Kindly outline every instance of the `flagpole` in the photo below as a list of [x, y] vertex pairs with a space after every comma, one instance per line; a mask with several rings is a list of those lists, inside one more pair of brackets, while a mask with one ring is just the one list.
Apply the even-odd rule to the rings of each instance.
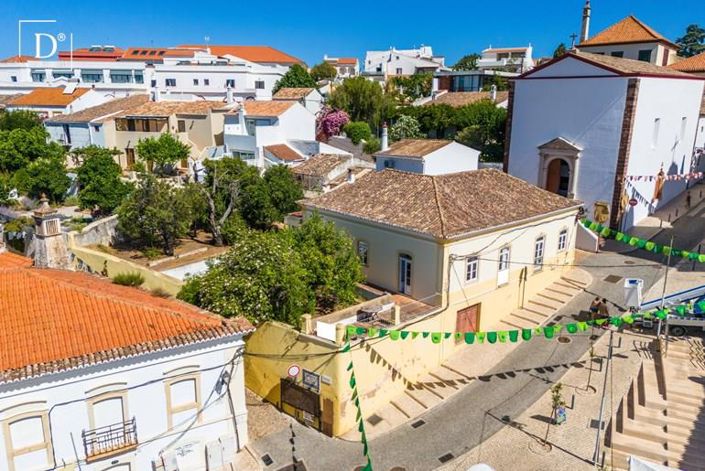
[[[668, 253], [667, 263], [665, 269], [664, 281], [662, 291], [661, 301], [660, 305], [660, 309], [663, 310], [665, 306], [665, 297], [667, 285], [668, 276], [670, 267], [671, 256], [673, 249], [674, 235], [672, 235], [670, 241], [670, 249]], [[668, 327], [668, 315], [666, 315], [666, 337], [665, 356], [667, 356], [669, 336]], [[663, 322], [659, 322], [659, 332], [658, 337], [660, 341], [660, 327]]]

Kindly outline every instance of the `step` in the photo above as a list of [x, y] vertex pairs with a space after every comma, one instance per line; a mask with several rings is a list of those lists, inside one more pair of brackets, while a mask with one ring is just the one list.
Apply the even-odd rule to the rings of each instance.
[[405, 390], [406, 394], [416, 401], [426, 409], [430, 409], [440, 403], [443, 399], [436, 393], [431, 391], [425, 387], [420, 388], [410, 389]]
[[403, 412], [403, 414], [411, 418], [419, 416], [428, 409], [420, 404], [414, 399], [405, 393], [406, 394], [401, 394], [389, 402], [398, 409]]
[[684, 404], [701, 408], [705, 407], [705, 399], [702, 391], [685, 391], [673, 388], [668, 390], [667, 399], [668, 397], [668, 402], [672, 402], [678, 404]]
[[662, 445], [655, 445], [654, 442], [636, 437], [619, 434], [615, 434], [612, 438], [612, 448], [619, 451], [641, 457], [655, 462], [659, 464], [665, 464], [668, 459], [679, 459], [680, 457], [670, 452]]
[[433, 373], [426, 373], [419, 381], [423, 383], [426, 388], [436, 395], [441, 396], [441, 400], [448, 398], [459, 390], [462, 385], [454, 381], [443, 378]]
[[670, 424], [671, 420], [672, 420], [690, 423], [697, 421], [699, 415], [697, 411], [693, 410], [692, 408], [688, 409], [681, 408], [677, 407], [669, 407], [666, 414], [667, 420]]
[[546, 317], [542, 315], [522, 309], [522, 310], [512, 312], [507, 318], [507, 321], [511, 323], [516, 324], [520, 323], [524, 327], [534, 327], [543, 323], [546, 319]]
[[540, 292], [536, 295], [537, 301], [552, 304], [558, 303], [560, 305], [564, 304], [571, 299], [570, 297], [562, 296], [554, 292], [549, 291], [545, 290]]
[[637, 407], [635, 413], [635, 418], [634, 420], [641, 423], [654, 425], [659, 426], [665, 426], [668, 422], [668, 418], [663, 412], [663, 410], [650, 409], [642, 407]]
[[668, 433], [672, 436], [676, 435], [682, 438], [689, 438], [693, 436], [705, 438], [705, 422], [701, 421], [684, 420], [684, 419], [673, 416], [667, 416], [666, 424]]
[[668, 465], [670, 467], [686, 471], [705, 471], [705, 456], [689, 456], [684, 459], [677, 459], [669, 460]]
[[584, 282], [570, 277], [565, 276], [561, 276], [560, 278], [561, 282], [563, 282], [572, 286], [582, 289], [588, 286], [589, 283]]
[[652, 442], [656, 445], [663, 446], [668, 442], [668, 435], [663, 426], [651, 424], [647, 424], [638, 421], [625, 418], [623, 425], [623, 430], [622, 434], [626, 436], [635, 437]]
[[615, 471], [629, 471], [629, 454], [621, 452], [621, 451], [608, 448], [603, 449], [605, 457], [604, 460], [604, 469]]
[[561, 304], [553, 301], [542, 299], [541, 300], [537, 299], [530, 299], [527, 304], [531, 309], [536, 310], [540, 312], [548, 312], [553, 313], [560, 309]]
[[688, 402], [676, 402], [668, 400], [667, 403], [667, 414], [669, 415], [673, 412], [680, 413], [685, 416], [688, 414], [692, 420], [696, 420], [700, 414], [703, 408], [702, 404], [695, 404]]
[[563, 303], [570, 300], [580, 291], [573, 289], [567, 289], [560, 287], [556, 286], [552, 284], [547, 289], [543, 290], [552, 296], [556, 296], [564, 299]]

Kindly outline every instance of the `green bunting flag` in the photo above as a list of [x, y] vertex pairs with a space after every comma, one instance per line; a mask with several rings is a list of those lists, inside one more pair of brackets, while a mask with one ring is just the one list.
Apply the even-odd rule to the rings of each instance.
[[553, 327], [551, 326], [547, 326], [543, 328], [543, 330], [544, 336], [548, 339], [554, 338], [553, 337], [555, 332]]
[[363, 335], [367, 333], [367, 329], [363, 327], [357, 327], [356, 331], [357, 335]]
[[352, 360], [348, 365], [347, 370], [348, 371], [352, 370], [353, 366]]
[[451, 332], [447, 332], [443, 334], [445, 339], [449, 339], [452, 335], [452, 333]]
[[349, 341], [348, 341], [344, 347], [343, 346], [342, 352], [348, 352], [352, 349], [351, 348]]
[[509, 331], [509, 338], [512, 343], [516, 343], [518, 341], [519, 331], [517, 330], [513, 330]]
[[412, 332], [412, 339], [416, 339], [416, 338], [419, 334], [419, 332]]
[[566, 329], [568, 333], [574, 334], [578, 331], [578, 327], [577, 324], [573, 323], [571, 323], [566, 325]]
[[486, 337], [488, 342], [491, 344], [492, 344], [496, 343], [497, 339], [497, 332], [491, 331], [486, 333], [487, 337]]
[[368, 336], [372, 338], [375, 337], [377, 337], [379, 331], [380, 330], [374, 327], [369, 327], [368, 330]]
[[479, 343], [483, 344], [486, 336], [486, 333], [484, 332], [477, 332], [476, 335], [478, 342]]
[[380, 329], [379, 333], [379, 337], [384, 337], [390, 332], [386, 329]]
[[616, 317], [616, 316], [610, 318], [610, 323], [616, 327], [620, 327], [622, 324], [622, 318], [620, 317]]
[[427, 338], [430, 334], [429, 332], [422, 332], [422, 334], [423, 338]]
[[350, 377], [349, 383], [351, 388], [355, 388], [356, 384], [356, 381], [354, 375]]
[[646, 250], [653, 251], [656, 245], [654, 242], [648, 241], [645, 244], [645, 246]]
[[475, 340], [475, 333], [473, 332], [466, 332], [465, 335], [465, 343], [468, 344], [473, 344]]
[[433, 332], [431, 335], [432, 342], [435, 344], [437, 344], [441, 342], [442, 338], [442, 333], [438, 332]]
[[401, 331], [401, 339], [406, 339], [408, 337], [409, 333], [409, 331]]
[[582, 331], [586, 331], [588, 326], [587, 322], [581, 321], [577, 323], [578, 330]]
[[347, 338], [350, 338], [356, 335], [357, 329], [354, 325], [348, 325], [346, 331], [347, 329], [346, 335], [347, 333]]
[[682, 305], [680, 305], [675, 308], [675, 309], [678, 315], [683, 316], [686, 314], [686, 306]]
[[400, 337], [400, 332], [397, 330], [391, 330], [389, 334], [391, 340], [394, 341], [398, 340]]
[[532, 336], [532, 329], [529, 329], [525, 328], [523, 329], [522, 330], [522, 338], [524, 341], [528, 341], [531, 340]]
[[600, 326], [604, 324], [609, 320], [605, 318], [600, 318], [602, 319], [596, 319], [594, 323]]
[[500, 342], [501, 343], [505, 343], [507, 342], [509, 333], [506, 331], [500, 331], [496, 334], [498, 335], [498, 339]]

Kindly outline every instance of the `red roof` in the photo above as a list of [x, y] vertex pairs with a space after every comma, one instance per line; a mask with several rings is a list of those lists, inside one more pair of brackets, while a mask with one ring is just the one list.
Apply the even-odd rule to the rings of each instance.
[[79, 61], [114, 61], [120, 58], [124, 53], [123, 49], [115, 47], [92, 47], [88, 48], [79, 48], [73, 50], [73, 58], [71, 51], [60, 51], [58, 54], [58, 59], [66, 61], [71, 59]]
[[705, 52], [702, 53], [685, 59], [683, 59], [678, 61], [668, 66], [670, 68], [674, 70], [691, 73], [705, 73]]
[[248, 321], [240, 317], [227, 320], [179, 301], [157, 297], [139, 289], [117, 285], [103, 278], [79, 272], [32, 268], [30, 259], [9, 253], [1, 253], [0, 259], [0, 382], [16, 380], [48, 373], [81, 367], [87, 365], [225, 336], [249, 332], [254, 328]]
[[251, 62], [260, 63], [275, 63], [289, 65], [303, 62], [299, 59], [269, 46], [248, 46], [226, 45], [180, 45], [179, 48], [209, 48], [211, 53], [217, 56], [231, 55]]
[[631, 15], [600, 32], [594, 36], [579, 44], [578, 48], [582, 47], [615, 44], [623, 44], [653, 42], [660, 42], [676, 48], [678, 47], [660, 34], [633, 16]]
[[123, 61], [137, 61], [162, 62], [164, 57], [179, 57], [190, 58], [194, 56], [195, 50], [183, 48], [165, 48], [143, 47], [131, 47], [124, 51], [120, 59]]
[[64, 87], [54, 87], [52, 88], [36, 88], [28, 94], [21, 95], [9, 102], [8, 106], [26, 106], [49, 107], [65, 107], [69, 105], [75, 100], [89, 91], [91, 88], [75, 88], [72, 93], [64, 93]]
[[0, 63], [25, 63], [29, 61], [34, 61], [38, 60], [35, 57], [23, 55], [16, 55], [14, 56], [8, 57], [4, 59], [0, 60]]

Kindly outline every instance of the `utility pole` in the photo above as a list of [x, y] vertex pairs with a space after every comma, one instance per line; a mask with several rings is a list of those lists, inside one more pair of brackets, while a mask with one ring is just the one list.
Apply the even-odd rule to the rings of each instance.
[[609, 342], [606, 367], [605, 370], [605, 374], [603, 384], [603, 389], [599, 412], [597, 433], [593, 458], [593, 464], [596, 470], [598, 467], [598, 463], [600, 451], [600, 441], [603, 424], [603, 414], [605, 402], [607, 382], [609, 369], [612, 358], [613, 346], [613, 330], [610, 330], [609, 337]]
[[[663, 285], [661, 301], [660, 305], [660, 309], [663, 310], [665, 305], [665, 297], [667, 286], [668, 275], [670, 267], [671, 256], [673, 249], [674, 236], [672, 234], [670, 241], [670, 249], [668, 253], [667, 263], [665, 269], [664, 281]], [[666, 330], [666, 342], [664, 355], [667, 356], [669, 336], [668, 321], [668, 317], [667, 315], [665, 320]], [[661, 326], [663, 321], [659, 321], [659, 331], [657, 337], [660, 342]]]

